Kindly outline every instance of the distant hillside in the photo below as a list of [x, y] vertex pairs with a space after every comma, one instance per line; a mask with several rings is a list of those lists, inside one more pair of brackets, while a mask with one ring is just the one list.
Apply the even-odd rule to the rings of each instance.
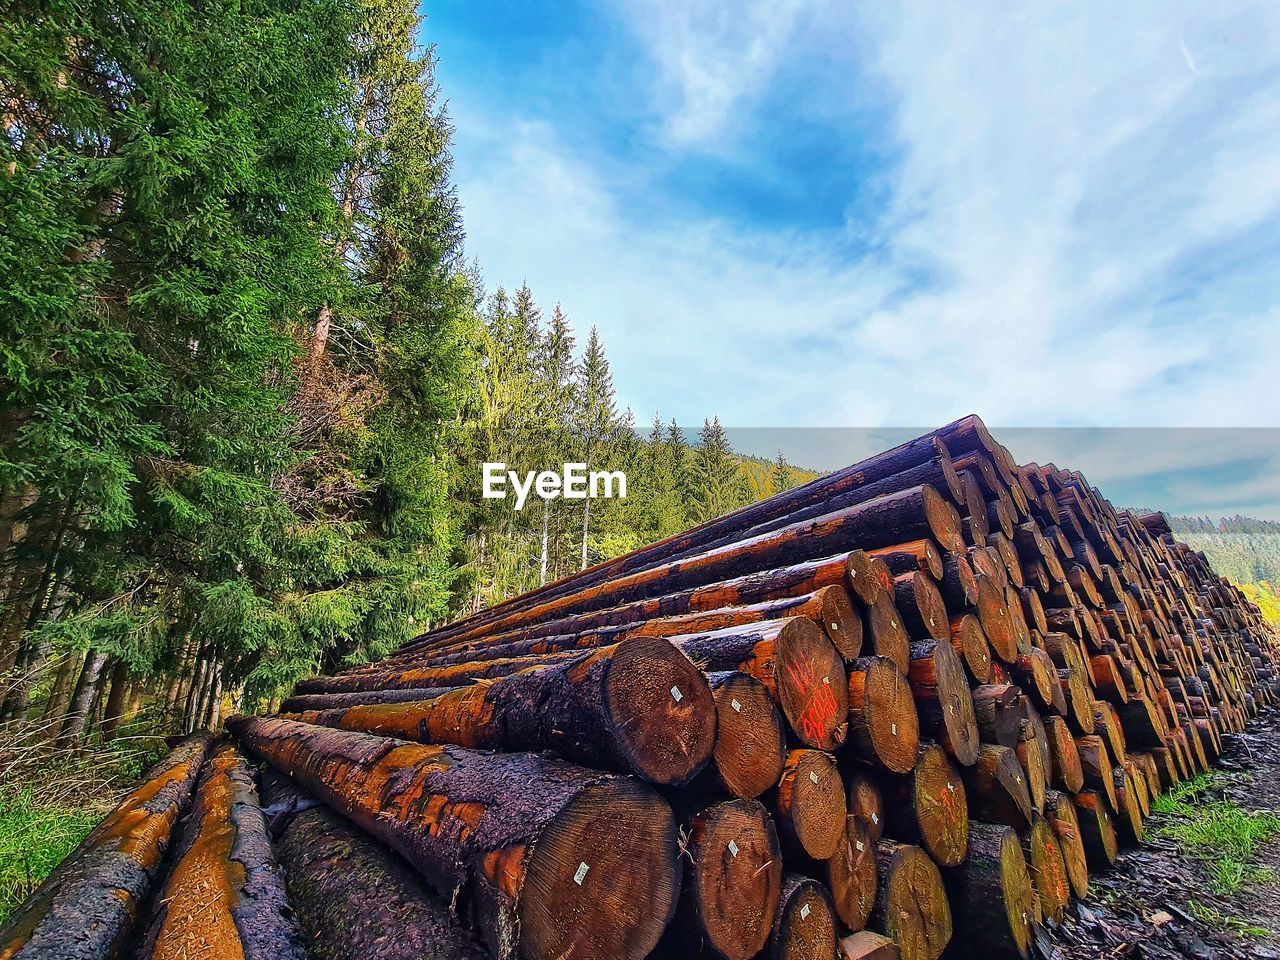
[[1280, 523], [1238, 516], [1216, 520], [1206, 517], [1171, 517], [1170, 522], [1175, 536], [1205, 553], [1216, 570], [1221, 574], [1241, 584], [1280, 583]]
[[[761, 458], [735, 453], [734, 456], [751, 494], [751, 501], [763, 499], [777, 492], [773, 477], [776, 467], [775, 463]], [[787, 471], [791, 478], [792, 486], [798, 486], [822, 475], [822, 472], [794, 466], [787, 464]]]

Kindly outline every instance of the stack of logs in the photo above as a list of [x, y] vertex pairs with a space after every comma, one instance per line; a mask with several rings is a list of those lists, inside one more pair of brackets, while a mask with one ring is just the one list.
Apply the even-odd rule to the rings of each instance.
[[[1125, 843], [1140, 843], [1153, 796], [1212, 764], [1224, 737], [1277, 698], [1276, 639], [1254, 606], [1171, 534], [1162, 515], [1118, 512], [1075, 472], [1016, 462], [973, 416], [865, 461], [428, 633], [382, 662], [301, 683], [277, 716], [233, 718], [230, 739], [188, 741], [59, 869], [0, 939], [0, 957], [118, 956], [572, 958], [704, 957], [937, 960], [942, 954], [1027, 957], [1037, 924], [1056, 921]], [[178, 810], [192, 811], [175, 834]]]

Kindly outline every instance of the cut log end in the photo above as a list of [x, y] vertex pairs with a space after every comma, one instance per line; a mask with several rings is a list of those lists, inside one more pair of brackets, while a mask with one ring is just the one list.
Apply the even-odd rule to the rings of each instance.
[[738, 800], [714, 805], [694, 817], [689, 845], [693, 863], [689, 870], [692, 883], [687, 895], [693, 899], [700, 930], [717, 954], [727, 960], [747, 960], [763, 950], [773, 926], [779, 900], [782, 877], [782, 857], [773, 824], [764, 808], [756, 801]]
[[845, 827], [847, 804], [844, 785], [834, 760], [829, 754], [815, 750], [802, 749], [790, 751], [777, 792], [779, 822], [786, 836], [797, 844], [807, 857], [823, 862], [834, 856]]
[[831, 750], [843, 743], [847, 733], [848, 705], [847, 677], [842, 657], [822, 630], [808, 620], [793, 619], [780, 631], [776, 640], [776, 672], [779, 700], [790, 726], [805, 744], [823, 750]]
[[845, 928], [852, 931], [861, 930], [866, 924], [875, 903], [877, 876], [874, 842], [866, 825], [857, 816], [849, 815], [846, 819], [846, 827], [836, 853], [827, 863], [827, 876], [835, 910]]
[[606, 684], [606, 701], [611, 715], [616, 721], [620, 745], [635, 771], [657, 784], [683, 784], [706, 763], [716, 745], [716, 713], [706, 678], [691, 660], [665, 640], [645, 637], [623, 641], [611, 661]]
[[1008, 826], [981, 824], [974, 827], [968, 861], [950, 875], [963, 935], [974, 955], [996, 958], [1028, 957], [1035, 921], [1035, 891], [1017, 835]]
[[859, 660], [849, 671], [850, 726], [854, 743], [863, 757], [895, 773], [904, 774], [911, 770], [915, 762], [919, 744], [919, 722], [910, 686], [893, 661], [885, 657], [876, 656]]
[[931, 744], [921, 751], [919, 759], [911, 778], [911, 797], [914, 817], [921, 845], [941, 866], [955, 866], [962, 862], [968, 850], [969, 828], [968, 804], [963, 780], [943, 749]]
[[577, 958], [641, 958], [651, 952], [673, 915], [680, 888], [675, 822], [667, 803], [632, 780], [612, 780], [589, 787], [572, 800], [545, 830], [529, 854], [521, 899], [520, 919], [522, 954], [531, 960], [549, 960], [569, 956]]
[[835, 956], [837, 941], [836, 922], [829, 895], [817, 881], [795, 875], [789, 875], [784, 878], [782, 897], [772, 937], [772, 960], [810, 960]]
[[1042, 913], [1056, 922], [1061, 922], [1071, 896], [1071, 887], [1062, 850], [1053, 827], [1046, 819], [1036, 816], [1025, 839], [1028, 863]]
[[819, 589], [821, 608], [821, 626], [844, 659], [853, 660], [859, 656], [863, 642], [863, 627], [861, 615], [855, 608], [848, 591], [839, 586], [832, 585]]
[[713, 759], [716, 774], [722, 786], [732, 795], [748, 799], [757, 797], [776, 785], [781, 777], [786, 753], [785, 734], [781, 716], [763, 683], [743, 672], [727, 672], [710, 676], [717, 717], [717, 733]]
[[877, 917], [884, 933], [898, 943], [903, 960], [937, 960], [950, 942], [952, 934], [952, 916], [946, 892], [938, 868], [920, 847], [882, 840], [877, 846], [877, 855], [880, 889], [877, 900]]

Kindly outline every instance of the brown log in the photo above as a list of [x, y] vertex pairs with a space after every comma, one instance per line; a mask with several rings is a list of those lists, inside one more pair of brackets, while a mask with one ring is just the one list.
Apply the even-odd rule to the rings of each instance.
[[1050, 791], [1045, 802], [1045, 817], [1053, 828], [1059, 843], [1072, 893], [1078, 898], [1083, 899], [1088, 895], [1088, 863], [1075, 803], [1070, 795], [1056, 791]]
[[944, 555], [942, 575], [939, 579], [939, 589], [949, 609], [962, 609], [974, 606], [977, 602], [977, 584], [976, 575], [965, 554], [957, 552], [951, 552]]
[[865, 926], [874, 907], [877, 879], [874, 843], [866, 826], [857, 816], [846, 816], [845, 831], [840, 840], [836, 854], [825, 864], [825, 874], [836, 913], [844, 929], [857, 932]]
[[902, 960], [898, 945], [891, 939], [873, 931], [863, 930], [842, 939], [839, 944], [839, 960]]
[[251, 960], [306, 960], [303, 935], [288, 904], [283, 878], [273, 855], [265, 817], [259, 804], [252, 774], [233, 744], [217, 746], [201, 772], [190, 816], [184, 825], [171, 868], [137, 956], [146, 960], [171, 960], [207, 954], [212, 947], [224, 955]]
[[954, 866], [963, 861], [967, 850], [969, 822], [968, 807], [963, 780], [943, 749], [934, 743], [921, 746], [918, 762], [908, 776], [890, 779], [885, 788], [890, 799], [887, 809], [887, 833], [895, 839], [919, 845], [941, 866]]
[[1028, 724], [1027, 735], [1018, 743], [1014, 750], [1024, 775], [1033, 810], [1038, 812], [1042, 809], [1051, 774], [1051, 760], [1045, 741], [1031, 732], [1033, 727]]
[[1066, 907], [1071, 898], [1071, 887], [1062, 850], [1053, 827], [1046, 818], [1036, 815], [1029, 830], [1023, 836], [1024, 850], [1041, 913], [1046, 917], [1058, 922], [1062, 922]]
[[917, 570], [925, 571], [938, 581], [943, 575], [943, 567], [942, 552], [932, 539], [925, 538], [905, 543], [867, 551], [867, 555], [884, 562], [893, 576]]
[[774, 960], [805, 960], [834, 957], [837, 940], [836, 919], [829, 892], [816, 880], [793, 873], [784, 874], [780, 901], [770, 941], [770, 957]]
[[994, 958], [1028, 958], [1035, 921], [1035, 893], [1022, 849], [1015, 832], [1007, 826], [974, 822], [971, 828], [970, 849], [966, 864], [948, 873], [948, 885], [959, 926], [958, 933], [973, 955]]
[[1047, 712], [1065, 715], [1067, 708], [1056, 666], [1048, 654], [1042, 649], [1034, 648], [1028, 652], [1019, 655], [1013, 666], [1013, 674], [1024, 691], [1031, 695], [1037, 707]]
[[[300, 797], [308, 805], [275, 828], [281, 831], [275, 849], [284, 873], [290, 906], [296, 912], [311, 960], [346, 960], [357, 957], [373, 960], [484, 960], [488, 956], [453, 916], [446, 903], [428, 892], [402, 859], [328, 809]], [[270, 792], [265, 793], [273, 809], [285, 800]]]
[[1119, 851], [1118, 842], [1107, 799], [1095, 790], [1084, 790], [1074, 796], [1081, 836], [1089, 863], [1098, 869], [1107, 869], [1114, 863]]
[[1143, 813], [1137, 795], [1137, 787], [1129, 771], [1123, 766], [1116, 766], [1111, 771], [1117, 804], [1115, 811], [1117, 815], [1114, 819], [1121, 837], [1128, 843], [1141, 844], [1144, 839]]
[[893, 581], [895, 602], [904, 619], [909, 635], [921, 639], [950, 640], [950, 626], [946, 606], [935, 581], [925, 570], [914, 570], [896, 576]]
[[964, 614], [950, 619], [952, 646], [961, 657], [970, 675], [977, 683], [982, 684], [989, 682], [992, 668], [990, 649], [978, 618], [972, 614]]
[[950, 942], [952, 935], [952, 914], [939, 869], [922, 849], [914, 846], [881, 839], [876, 845], [878, 880], [876, 907], [872, 916], [872, 926], [898, 943], [903, 960], [937, 960]]
[[733, 796], [749, 799], [757, 797], [777, 784], [781, 776], [786, 755], [785, 731], [782, 717], [763, 683], [747, 674], [734, 671], [707, 674], [716, 706], [717, 728], [715, 747], [707, 770], [721, 789]]
[[885, 815], [883, 794], [878, 782], [867, 773], [862, 771], [852, 771], [847, 778], [847, 807], [848, 815], [856, 817], [867, 829], [872, 842], [878, 841], [883, 834]]
[[308, 723], [426, 743], [450, 743], [469, 748], [496, 749], [510, 752], [548, 750], [568, 760], [594, 767], [635, 773], [657, 784], [685, 784], [707, 763], [716, 744], [716, 709], [712, 693], [703, 673], [668, 640], [635, 637], [567, 661], [535, 668], [412, 703], [384, 704], [305, 712], [293, 718]]
[[210, 742], [205, 735], [184, 740], [144, 776], [142, 784], [129, 793], [11, 916], [8, 924], [0, 932], [0, 955], [7, 958], [68, 957], [103, 960], [117, 956], [134, 921], [156, 887], [160, 865], [171, 842], [174, 825], [187, 806]]
[[1090, 788], [1101, 791], [1107, 802], [1109, 809], [1116, 810], [1117, 804], [1111, 772], [1112, 766], [1110, 754], [1104, 738], [1096, 736], [1077, 737], [1077, 744], [1085, 785]]
[[1010, 663], [1016, 659], [1018, 652], [1018, 644], [1013, 620], [1010, 614], [1003, 592], [991, 578], [980, 574], [977, 578], [978, 601], [975, 607], [982, 627], [994, 655], [1003, 662]]
[[739, 669], [762, 681], [779, 704], [790, 728], [805, 744], [820, 749], [832, 749], [844, 741], [847, 731], [848, 707], [848, 684], [843, 660], [824, 633], [809, 620], [791, 618], [676, 639], [672, 642], [708, 673]]
[[970, 816], [975, 819], [1008, 825], [1019, 831], [1029, 829], [1033, 811], [1024, 773], [1013, 749], [983, 743], [975, 765], [962, 770]]
[[1045, 727], [1047, 732], [1052, 756], [1053, 781], [1056, 786], [1069, 793], [1079, 792], [1084, 786], [1084, 775], [1077, 744], [1064, 717], [1056, 716], [1049, 716], [1044, 718]]
[[1022, 739], [1024, 716], [1019, 704], [1022, 694], [1020, 687], [1007, 684], [987, 684], [976, 687], [971, 691], [980, 738], [984, 742], [1014, 748]]
[[783, 773], [773, 798], [774, 811], [783, 839], [813, 860], [824, 861], [835, 855], [844, 828], [847, 806], [844, 784], [831, 754], [811, 749], [791, 750], [786, 759]]
[[697, 813], [687, 820], [682, 831], [686, 859], [681, 905], [669, 939], [680, 938], [708, 947], [725, 960], [747, 960], [760, 952], [768, 941], [777, 913], [782, 880], [782, 859], [778, 838], [768, 814], [757, 801], [740, 799], [718, 803]]
[[938, 739], [962, 765], [972, 764], [976, 759], [979, 742], [979, 735], [974, 713], [974, 706], [962, 663], [948, 641], [927, 640], [912, 644], [910, 650], [911, 661], [908, 679], [917, 707], [922, 735]]
[[860, 758], [895, 773], [906, 773], [914, 766], [919, 740], [918, 718], [911, 688], [893, 661], [885, 657], [862, 657], [848, 666], [850, 743]]
[[579, 767], [539, 754], [493, 754], [447, 745], [424, 745], [280, 720], [241, 717], [227, 723], [249, 749], [318, 798], [400, 852], [440, 895], [452, 899], [465, 893], [470, 923], [490, 951], [504, 960], [518, 953], [531, 960], [572, 955], [579, 957], [643, 957], [653, 949], [674, 912], [680, 884], [676, 823], [665, 801], [637, 781]]

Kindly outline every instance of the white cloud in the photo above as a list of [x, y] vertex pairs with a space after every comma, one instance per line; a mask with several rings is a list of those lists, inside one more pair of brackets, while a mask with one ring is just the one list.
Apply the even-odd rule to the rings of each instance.
[[663, 114], [664, 132], [671, 144], [715, 149], [717, 138], [722, 136], [734, 120], [737, 107], [766, 87], [780, 58], [786, 53], [799, 16], [810, 3], [806, 0], [750, 0], [729, 4], [716, 0], [652, 0], [642, 3], [624, 3], [620, 11], [647, 48], [659, 70], [658, 95]]
[[[616, 172], [571, 149], [553, 125], [501, 120], [486, 130], [455, 96], [459, 176], [471, 247], [492, 283], [529, 281], [540, 301], [560, 300], [580, 326], [597, 324], [606, 338], [621, 395], [643, 421], [655, 408], [691, 423], [715, 412], [729, 425], [931, 425], [976, 410], [992, 424], [1276, 424], [1271, 352], [1279, 312], [1277, 252], [1242, 239], [1276, 220], [1280, 202], [1280, 6], [1197, 4], [1032, 6], [912, 3], [859, 20], [832, 5], [720, 5], [663, 3], [633, 7], [628, 19], [660, 68], [659, 101], [669, 158], [733, 142], [737, 123], [775, 73], [793, 59], [844, 60], [849, 83], [811, 92], [815, 99], [866, 97], [851, 85], [871, 72], [895, 137], [888, 206], [873, 223], [850, 223], [850, 230], [878, 241], [878, 257], [855, 265], [841, 260], [827, 236], [754, 228], [713, 218], [662, 221], [663, 197], [637, 208], [634, 187], [644, 171]], [[1188, 285], [1188, 274], [1219, 249], [1235, 250], [1251, 282], [1231, 285], [1212, 273]], [[922, 263], [933, 281], [912, 286]]]

